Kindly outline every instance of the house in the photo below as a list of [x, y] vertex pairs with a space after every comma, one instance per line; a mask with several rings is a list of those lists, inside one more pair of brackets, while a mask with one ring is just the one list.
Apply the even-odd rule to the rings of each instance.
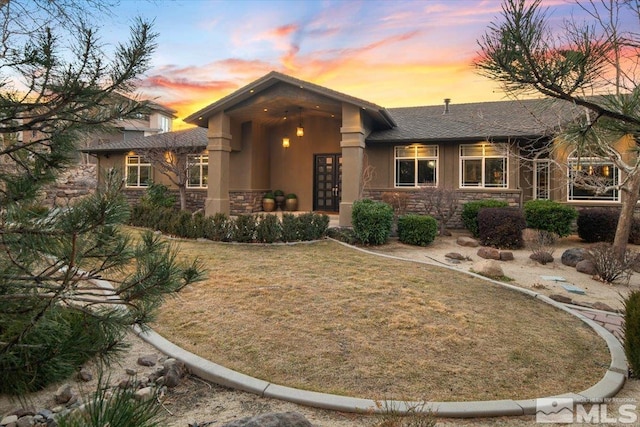
[[[300, 210], [338, 213], [340, 225], [350, 225], [353, 201], [363, 197], [380, 199], [385, 192], [406, 192], [413, 210], [421, 210], [424, 187], [447, 188], [457, 191], [461, 202], [491, 198], [504, 200], [519, 207], [527, 200], [537, 198], [551, 199], [578, 206], [619, 206], [622, 195], [613, 190], [602, 193], [581, 188], [571, 176], [588, 173], [613, 184], [622, 178], [620, 173], [607, 159], [576, 157], [571, 151], [556, 145], [552, 135], [569, 120], [584, 117], [583, 110], [547, 100], [533, 100], [456, 104], [447, 99], [442, 106], [388, 108], [276, 72], [272, 72], [187, 117], [185, 121], [197, 127], [187, 131], [173, 132], [174, 138], [192, 146], [189, 187], [192, 207], [204, 208], [207, 214], [222, 213], [235, 214], [261, 211], [261, 196], [268, 190], [280, 189], [298, 195]], [[163, 183], [163, 179], [142, 154], [146, 145], [162, 144], [162, 134], [88, 148], [82, 151], [97, 156], [100, 168], [120, 167], [125, 171], [127, 192], [134, 198], [139, 196], [150, 180]]]

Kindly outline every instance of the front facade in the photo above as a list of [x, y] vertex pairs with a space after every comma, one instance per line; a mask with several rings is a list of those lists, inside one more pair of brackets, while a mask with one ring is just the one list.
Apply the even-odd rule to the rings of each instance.
[[[267, 191], [280, 189], [298, 196], [299, 210], [338, 213], [341, 225], [350, 226], [352, 202], [364, 197], [382, 199], [385, 193], [407, 193], [410, 211], [424, 211], [424, 188], [447, 188], [456, 192], [460, 202], [489, 198], [505, 200], [516, 207], [532, 198], [545, 198], [581, 206], [619, 206], [622, 195], [614, 190], [600, 195], [571, 184], [570, 174], [585, 170], [614, 182], [622, 178], [620, 172], [607, 161], [574, 157], [550, 139], [556, 129], [546, 126], [568, 116], [566, 109], [542, 100], [497, 102], [455, 105], [446, 100], [446, 105], [389, 109], [278, 73], [273, 72], [189, 116], [185, 121], [197, 126], [192, 130], [171, 133], [190, 147], [188, 188], [191, 208], [203, 208], [209, 216], [218, 212], [236, 214], [261, 211], [261, 198]], [[97, 156], [101, 168], [117, 167], [125, 170], [127, 190], [132, 197], [138, 197], [150, 182], [169, 183], [144, 156], [145, 147], [163, 144], [158, 135], [83, 150]]]

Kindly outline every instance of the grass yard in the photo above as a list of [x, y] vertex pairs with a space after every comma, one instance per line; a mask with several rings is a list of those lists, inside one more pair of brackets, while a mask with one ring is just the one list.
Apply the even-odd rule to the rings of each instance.
[[605, 343], [589, 328], [577, 319], [523, 294], [447, 269], [376, 257], [353, 250], [331, 241], [292, 245], [246, 245], [176, 240], [184, 257], [199, 257], [208, 268], [209, 278], [186, 289], [176, 298], [165, 302], [153, 329], [184, 348], [219, 364], [255, 377], [283, 385], [316, 391], [375, 399], [443, 401], [533, 398], [587, 389], [601, 378], [610, 362]]

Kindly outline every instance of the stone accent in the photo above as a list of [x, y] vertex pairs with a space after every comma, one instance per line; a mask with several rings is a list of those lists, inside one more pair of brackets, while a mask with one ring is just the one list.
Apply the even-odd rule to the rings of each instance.
[[456, 239], [456, 243], [461, 246], [468, 247], [479, 247], [479, 242], [475, 239], [470, 237], [462, 236], [461, 236]]
[[494, 248], [488, 247], [482, 247], [478, 250], [477, 255], [480, 257], [485, 259], [500, 260], [500, 251]]
[[583, 260], [579, 262], [575, 266], [577, 271], [582, 273], [592, 275], [596, 275], [597, 273], [595, 266], [591, 261], [587, 260]]
[[564, 251], [561, 257], [562, 264], [567, 266], [574, 267], [581, 261], [584, 259], [585, 250], [581, 248], [571, 248]]
[[262, 211], [262, 198], [266, 192], [261, 190], [255, 191], [230, 191], [229, 197], [230, 201], [230, 209], [231, 215], [247, 214]]
[[491, 278], [496, 279], [503, 277], [504, 273], [500, 265], [497, 261], [493, 260], [485, 260], [474, 263], [473, 267], [473, 271], [483, 276]]
[[43, 205], [49, 207], [65, 207], [71, 205], [77, 200], [93, 193], [97, 187], [97, 180], [96, 165], [77, 165], [62, 172], [58, 177], [56, 183], [45, 187], [41, 193], [41, 197]]
[[252, 417], [248, 417], [222, 424], [221, 427], [312, 427], [312, 425], [302, 414], [295, 412], [288, 412], [284, 413], [272, 413], [262, 414]]

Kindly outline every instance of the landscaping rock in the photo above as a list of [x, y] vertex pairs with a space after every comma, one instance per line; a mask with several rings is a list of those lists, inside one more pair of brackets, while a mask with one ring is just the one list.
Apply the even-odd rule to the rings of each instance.
[[134, 398], [139, 401], [144, 401], [149, 399], [154, 396], [153, 395], [153, 388], [151, 387], [145, 387], [138, 390], [134, 393]]
[[10, 424], [15, 423], [17, 422], [18, 418], [16, 415], [9, 415], [0, 420], [0, 426], [6, 426]]
[[473, 266], [473, 270], [480, 275], [495, 279], [505, 276], [500, 264], [494, 260], [485, 260], [477, 262]]
[[605, 303], [598, 301], [594, 303], [593, 302], [592, 306], [594, 309], [611, 312], [615, 312], [617, 311]]
[[512, 252], [510, 251], [501, 251], [499, 255], [501, 261], [512, 261], [514, 260], [514, 256]]
[[150, 355], [142, 356], [137, 360], [138, 365], [150, 367], [155, 366], [158, 360], [158, 356], [156, 354], [152, 354]]
[[16, 427], [30, 427], [34, 426], [35, 422], [33, 416], [27, 415], [28, 416], [20, 417], [16, 423]]
[[456, 243], [461, 246], [470, 247], [477, 247], [479, 246], [479, 242], [477, 240], [470, 237], [462, 236], [461, 236], [456, 239]]
[[485, 259], [500, 260], [500, 251], [494, 248], [488, 247], [482, 247], [478, 250], [477, 255], [480, 257]]
[[92, 374], [88, 369], [84, 368], [83, 368], [79, 371], [78, 375], [78, 379], [84, 382], [88, 382], [92, 380], [93, 379], [93, 375]]
[[61, 404], [66, 404], [71, 399], [73, 395], [70, 384], [64, 384], [58, 388], [54, 395], [54, 399], [56, 403]]
[[553, 295], [549, 295], [549, 298], [555, 301], [562, 303], [568, 304], [572, 304], [573, 303], [572, 299], [566, 296], [557, 294], [551, 294]]
[[165, 370], [163, 384], [170, 388], [177, 386], [180, 382], [186, 371], [184, 364], [174, 359], [168, 359], [164, 364]]
[[312, 425], [302, 414], [295, 412], [288, 412], [284, 413], [271, 413], [263, 414], [252, 417], [248, 417], [230, 422], [222, 425], [219, 427], [312, 427]]
[[462, 255], [463, 254], [452, 252], [445, 254], [445, 258], [452, 260], [457, 260], [459, 261], [464, 260], [467, 258]]
[[582, 273], [592, 275], [596, 275], [597, 273], [595, 266], [591, 261], [583, 259], [584, 260], [579, 261], [575, 266], [577, 271]]
[[563, 265], [566, 265], [572, 267], [576, 267], [577, 264], [584, 259], [585, 250], [581, 248], [571, 248], [564, 251], [561, 257], [561, 261]]

